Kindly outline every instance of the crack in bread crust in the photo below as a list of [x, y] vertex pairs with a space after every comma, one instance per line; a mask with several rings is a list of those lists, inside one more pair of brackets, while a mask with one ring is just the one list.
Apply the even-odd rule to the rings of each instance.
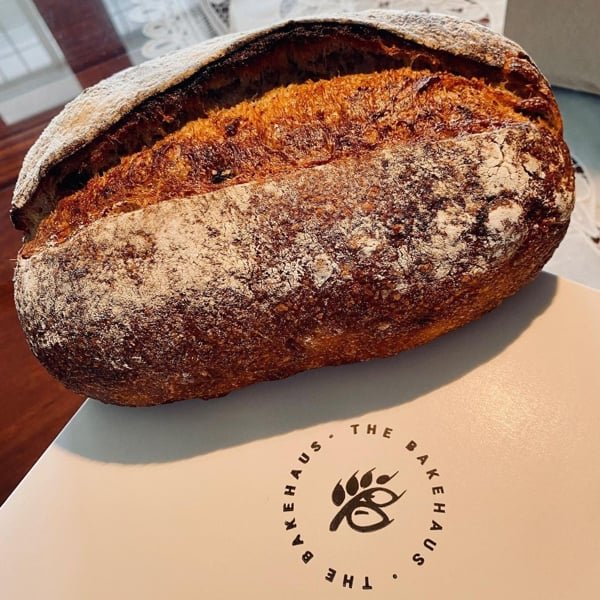
[[374, 11], [355, 16], [285, 23], [268, 30], [216, 40], [120, 73], [86, 91], [55, 118], [28, 154], [16, 186], [11, 215], [16, 226], [27, 231], [27, 240], [32, 238], [38, 225], [54, 208], [59, 199], [81, 189], [89, 179], [115, 165], [123, 158], [155, 142], [216, 107], [228, 106], [288, 83], [327, 78], [335, 74], [364, 73], [405, 67], [477, 78], [489, 85], [507, 89], [520, 98], [518, 110], [531, 117], [543, 119], [560, 133], [561, 121], [549, 87], [521, 49], [513, 43], [474, 24], [442, 16]]
[[517, 109], [519, 99], [509, 92], [491, 88], [480, 81], [452, 75], [405, 68], [368, 74], [357, 74], [277, 88], [259, 98], [210, 112], [205, 118], [192, 121], [149, 148], [122, 159], [120, 163], [102, 175], [92, 178], [83, 189], [60, 200], [56, 208], [41, 224], [33, 241], [26, 245], [23, 252], [25, 257], [47, 244], [61, 243], [83, 226], [108, 215], [135, 210], [166, 200], [201, 194], [231, 185], [271, 179], [275, 176], [333, 161], [354, 154], [362, 154], [379, 147], [410, 143], [426, 139], [442, 139], [529, 121]]

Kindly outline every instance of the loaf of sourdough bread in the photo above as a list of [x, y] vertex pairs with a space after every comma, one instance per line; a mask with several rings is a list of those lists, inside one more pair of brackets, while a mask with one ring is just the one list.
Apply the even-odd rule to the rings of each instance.
[[26, 157], [14, 194], [12, 220], [26, 234], [15, 272], [15, 302], [29, 344], [40, 361], [69, 388], [107, 402], [130, 405], [151, 405], [189, 398], [212, 398], [258, 381], [282, 378], [307, 369], [391, 355], [426, 342], [483, 315], [534, 277], [550, 257], [566, 231], [573, 204], [573, 172], [557, 106], [547, 83], [522, 48], [478, 25], [436, 15], [377, 11], [353, 15], [292, 21], [268, 29], [222, 38], [128, 69], [83, 92], [52, 121]]

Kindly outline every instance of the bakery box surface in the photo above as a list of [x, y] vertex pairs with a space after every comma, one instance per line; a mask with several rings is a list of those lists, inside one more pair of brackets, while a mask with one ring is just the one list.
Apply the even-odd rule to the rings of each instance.
[[600, 296], [593, 290], [544, 274], [493, 313], [426, 346], [389, 359], [304, 373], [284, 381], [256, 385], [211, 402], [192, 401], [149, 409], [124, 409], [88, 400], [0, 511], [0, 577], [3, 599], [188, 598], [342, 598], [353, 596], [393, 598], [595, 598], [600, 587], [600, 454], [598, 390], [600, 386]]

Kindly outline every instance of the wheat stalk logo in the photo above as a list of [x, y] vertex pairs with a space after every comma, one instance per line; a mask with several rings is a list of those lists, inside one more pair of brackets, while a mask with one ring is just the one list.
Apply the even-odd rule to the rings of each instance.
[[373, 485], [373, 472], [376, 468], [372, 468], [361, 476], [359, 481], [357, 471], [349, 478], [344, 487], [341, 478], [334, 487], [332, 493], [332, 501], [334, 505], [340, 508], [331, 521], [329, 529], [333, 532], [337, 530], [341, 523], [345, 520], [351, 529], [362, 533], [376, 531], [388, 526], [394, 520], [389, 518], [384, 509], [397, 501], [405, 494], [406, 490], [398, 494], [384, 486], [397, 475], [397, 471], [391, 475], [381, 474], [375, 480], [375, 485]]

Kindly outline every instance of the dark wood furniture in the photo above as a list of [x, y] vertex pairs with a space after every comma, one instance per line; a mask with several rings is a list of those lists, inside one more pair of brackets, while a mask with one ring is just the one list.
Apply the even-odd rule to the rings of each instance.
[[[21, 233], [14, 230], [8, 216], [12, 192], [24, 155], [48, 122], [61, 108], [61, 106], [10, 126], [0, 121], [0, 505], [4, 501], [82, 403], [83, 398], [67, 390], [50, 376], [30, 352], [19, 324], [13, 301], [12, 276], [15, 258], [21, 243]], [[34, 0], [37, 8], [60, 47], [70, 67], [84, 88], [117, 71], [130, 65], [130, 61], [112, 25], [101, 0], [83, 0], [69, 4], [69, 9], [65, 11], [65, 4], [56, 0]]]

